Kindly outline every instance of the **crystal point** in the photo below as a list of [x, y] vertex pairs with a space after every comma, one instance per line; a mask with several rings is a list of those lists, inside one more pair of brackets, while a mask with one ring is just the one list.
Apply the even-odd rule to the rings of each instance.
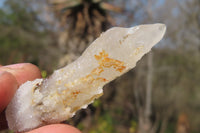
[[163, 24], [150, 24], [148, 25], [142, 25], [129, 28], [125, 28], [115, 27], [108, 30], [93, 42], [77, 60], [61, 69], [57, 70], [47, 79], [37, 79], [31, 82], [29, 81], [20, 86], [11, 102], [8, 106], [6, 112], [6, 117], [8, 122], [9, 128], [17, 132], [27, 131], [47, 124], [56, 123], [69, 119], [76, 113], [76, 111], [82, 108], [86, 108], [88, 104], [92, 103], [97, 98], [104, 94], [102, 89], [104, 85], [133, 68], [143, 55], [150, 51], [153, 46], [161, 40], [167, 27]]

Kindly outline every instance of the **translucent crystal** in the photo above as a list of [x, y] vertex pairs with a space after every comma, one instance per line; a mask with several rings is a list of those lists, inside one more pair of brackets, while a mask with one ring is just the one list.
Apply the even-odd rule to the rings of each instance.
[[143, 55], [150, 51], [153, 46], [161, 40], [167, 27], [163, 24], [150, 24], [148, 25], [142, 25], [130, 28], [125, 28], [115, 27], [108, 30], [93, 42], [77, 60], [63, 68], [57, 70], [47, 79], [37, 79], [31, 82], [29, 81], [20, 86], [11, 102], [8, 106], [6, 112], [6, 117], [8, 122], [9, 128], [17, 132], [26, 131], [43, 125], [60, 122], [71, 118], [76, 112], [78, 110], [82, 108], [86, 108], [88, 104], [92, 103], [97, 98], [103, 94], [103, 86], [117, 77], [125, 73], [134, 67], [135, 67], [137, 61], [140, 60]]

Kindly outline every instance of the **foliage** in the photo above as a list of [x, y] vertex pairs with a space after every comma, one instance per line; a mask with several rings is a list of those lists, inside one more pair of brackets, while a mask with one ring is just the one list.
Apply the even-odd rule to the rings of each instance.
[[97, 100], [95, 100], [92, 104], [95, 108], [100, 107], [102, 103], [101, 102], [98, 98]]
[[89, 132], [90, 133], [110, 133], [117, 132], [115, 131], [113, 126], [114, 126], [113, 118], [111, 117], [109, 113], [105, 113], [105, 115], [104, 113], [96, 123], [95, 121], [96, 125], [93, 130], [92, 128]]
[[130, 133], [136, 133], [137, 126], [137, 122], [133, 120], [132, 119], [131, 124], [129, 130]]
[[4, 7], [0, 9], [0, 28], [2, 32], [0, 34], [0, 64], [6, 65], [7, 64], [21, 62], [30, 62], [37, 65], [41, 65], [41, 57], [40, 57], [43, 53], [41, 52], [45, 52], [45, 48], [49, 42], [49, 38], [48, 38], [47, 34], [40, 24], [40, 22], [38, 18], [37, 13], [26, 7], [27, 6], [25, 2], [23, 1], [11, 0], [7, 0], [5, 3]]
[[47, 73], [44, 69], [43, 71], [41, 71], [42, 78], [46, 78], [47, 77]]

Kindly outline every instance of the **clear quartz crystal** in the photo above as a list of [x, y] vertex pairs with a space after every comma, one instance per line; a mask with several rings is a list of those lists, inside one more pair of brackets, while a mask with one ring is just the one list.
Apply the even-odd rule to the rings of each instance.
[[88, 104], [92, 103], [97, 98], [104, 94], [102, 89], [104, 85], [135, 67], [137, 61], [140, 60], [143, 55], [150, 51], [153, 46], [161, 40], [167, 27], [163, 24], [150, 24], [148, 25], [142, 25], [129, 28], [125, 28], [115, 27], [108, 30], [93, 42], [77, 60], [63, 68], [57, 70], [47, 79], [37, 79], [33, 81], [29, 81], [20, 86], [11, 102], [8, 106], [6, 112], [6, 117], [8, 122], [9, 128], [17, 132], [26, 131], [43, 125], [60, 122], [71, 118], [76, 112], [78, 110], [82, 108], [86, 108]]

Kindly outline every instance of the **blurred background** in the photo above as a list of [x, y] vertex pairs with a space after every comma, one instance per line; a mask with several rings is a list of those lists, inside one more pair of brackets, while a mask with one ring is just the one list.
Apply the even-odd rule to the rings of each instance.
[[[50, 75], [54, 70], [68, 64], [78, 58], [91, 42], [100, 35], [100, 33], [113, 26], [118, 26], [129, 27], [141, 24], [158, 23], [165, 23], [167, 26], [167, 32], [163, 40], [153, 48], [152, 52], [146, 55], [139, 61], [134, 69], [104, 87], [104, 95], [93, 103], [85, 110], [79, 111], [76, 116], [66, 122], [78, 128], [84, 133], [200, 133], [200, 0], [100, 0], [0, 0], [0, 64], [5, 65], [22, 62], [29, 62], [35, 64], [41, 69], [43, 77]], [[7, 133], [13, 131], [3, 131]]]

